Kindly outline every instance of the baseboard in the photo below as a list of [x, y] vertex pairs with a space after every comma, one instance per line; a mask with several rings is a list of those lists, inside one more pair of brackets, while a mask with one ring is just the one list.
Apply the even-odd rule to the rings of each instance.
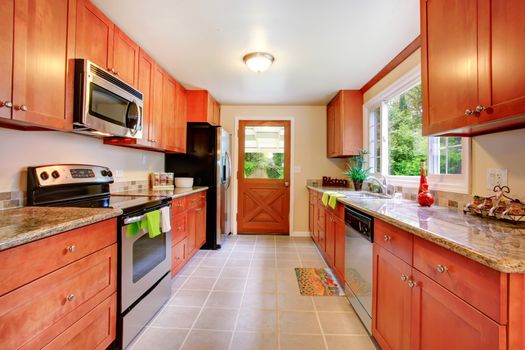
[[291, 237], [308, 237], [312, 234], [308, 231], [295, 231], [290, 234]]

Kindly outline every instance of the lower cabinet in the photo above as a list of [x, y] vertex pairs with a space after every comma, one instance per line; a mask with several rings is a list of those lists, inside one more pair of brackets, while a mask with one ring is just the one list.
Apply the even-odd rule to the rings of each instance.
[[199, 192], [199, 193], [176, 199], [172, 203], [172, 263], [171, 276], [175, 276], [186, 263], [206, 242], [206, 192]]
[[[32, 276], [30, 280], [21, 281], [0, 297], [0, 341], [2, 349], [64, 349], [68, 348], [81, 349], [104, 349], [112, 343], [116, 336], [117, 245], [116, 240], [116, 219], [87, 226], [0, 252], [0, 260], [6, 268], [0, 271], [0, 278], [4, 279], [10, 272], [10, 260], [22, 256], [30, 265], [19, 264], [18, 274], [22, 276]], [[33, 266], [44, 265], [44, 262], [58, 263], [49, 273], [33, 276]], [[89, 239], [93, 240], [80, 239], [82, 234], [86, 236], [93, 232]], [[41, 247], [49, 247], [43, 253]]]
[[[382, 350], [473, 350], [484, 349], [489, 350], [520, 349], [520, 347], [507, 346], [507, 298], [502, 298], [501, 324], [485, 313], [491, 309], [479, 303], [480, 295], [484, 294], [488, 284], [476, 289], [469, 289], [471, 276], [469, 271], [465, 271], [458, 277], [457, 272], [468, 268], [476, 273], [476, 279], [492, 277], [485, 266], [470, 260], [467, 265], [459, 255], [416, 237], [409, 243], [396, 239], [400, 236], [390, 236], [389, 245], [374, 243], [373, 266], [374, 264], [373, 315], [372, 333]], [[498, 291], [507, 296], [507, 274], [500, 273], [502, 282], [494, 287], [494, 295]], [[416, 261], [418, 266], [432, 266], [432, 271], [437, 272], [435, 277], [428, 276], [416, 268]], [[376, 238], [384, 223], [376, 219]], [[424, 255], [418, 253], [422, 247], [430, 250]], [[408, 260], [405, 255], [396, 253], [408, 251], [411, 255]], [[432, 254], [433, 249], [440, 254]], [[482, 305], [481, 309], [472, 305]], [[453, 292], [451, 287], [458, 289]], [[405, 249], [399, 248], [406, 245]]]

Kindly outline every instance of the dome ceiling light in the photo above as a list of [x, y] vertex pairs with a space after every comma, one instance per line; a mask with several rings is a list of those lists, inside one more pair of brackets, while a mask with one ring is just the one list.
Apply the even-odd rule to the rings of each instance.
[[243, 58], [243, 60], [249, 69], [254, 72], [263, 72], [267, 70], [271, 66], [274, 61], [274, 57], [271, 54], [263, 52], [251, 52], [253, 53], [246, 54]]

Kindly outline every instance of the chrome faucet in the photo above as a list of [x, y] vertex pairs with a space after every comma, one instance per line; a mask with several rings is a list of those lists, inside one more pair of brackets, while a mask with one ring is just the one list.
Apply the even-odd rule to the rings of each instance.
[[388, 195], [388, 183], [387, 178], [383, 175], [379, 173], [375, 173], [375, 174], [368, 176], [364, 182], [369, 183], [373, 182], [377, 184], [381, 190], [382, 195], [383, 194]]

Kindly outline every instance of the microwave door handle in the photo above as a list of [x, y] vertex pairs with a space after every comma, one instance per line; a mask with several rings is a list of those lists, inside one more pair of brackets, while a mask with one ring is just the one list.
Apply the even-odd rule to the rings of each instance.
[[131, 217], [124, 219], [124, 225], [126, 225], [138, 222], [144, 220], [146, 217], [146, 215], [142, 215], [138, 216]]

